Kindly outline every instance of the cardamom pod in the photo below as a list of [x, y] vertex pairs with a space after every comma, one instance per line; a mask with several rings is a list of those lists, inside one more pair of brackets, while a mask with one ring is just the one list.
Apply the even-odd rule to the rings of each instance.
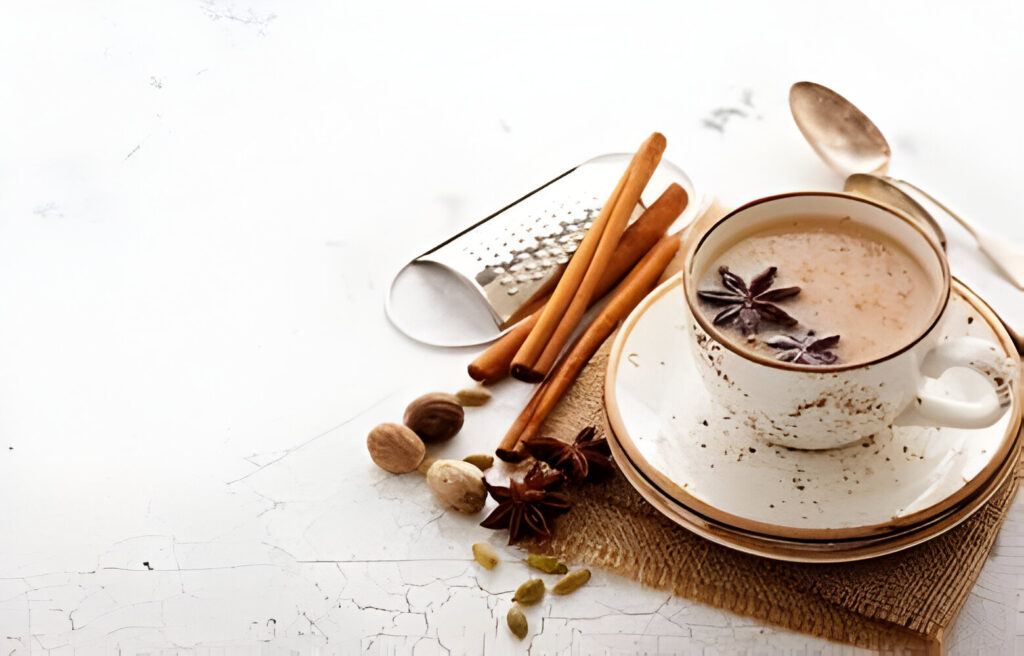
[[538, 578], [534, 578], [525, 582], [518, 587], [513, 597], [513, 601], [523, 605], [531, 605], [536, 603], [542, 599], [545, 593], [545, 586], [544, 581]]
[[513, 604], [507, 614], [507, 623], [512, 633], [520, 640], [524, 639], [528, 632], [528, 622], [521, 608], [518, 604]]
[[570, 594], [588, 582], [591, 577], [590, 571], [586, 569], [579, 569], [569, 573], [561, 579], [553, 586], [551, 590], [553, 594], [563, 595]]
[[498, 564], [499, 560], [498, 556], [491, 545], [487, 543], [479, 542], [472, 545], [472, 550], [475, 560], [486, 569], [491, 570]]
[[556, 558], [552, 556], [541, 555], [530, 553], [527, 558], [526, 561], [529, 566], [549, 574], [566, 574], [568, 570], [567, 566]]
[[473, 387], [460, 390], [455, 396], [459, 403], [464, 407], [481, 406], [488, 402], [492, 397], [491, 392], [481, 387]]
[[493, 466], [494, 457], [487, 454], [472, 454], [463, 458], [463, 461], [472, 464], [477, 467], [482, 471], [484, 471]]

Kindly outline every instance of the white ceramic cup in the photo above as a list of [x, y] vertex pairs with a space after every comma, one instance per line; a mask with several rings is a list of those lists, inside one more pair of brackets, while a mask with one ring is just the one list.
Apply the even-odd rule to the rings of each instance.
[[[773, 444], [800, 449], [831, 449], [871, 436], [883, 437], [897, 423], [979, 429], [995, 423], [1009, 407], [1016, 366], [999, 344], [971, 337], [944, 339], [942, 330], [952, 284], [948, 264], [941, 247], [909, 217], [873, 201], [840, 193], [808, 192], [779, 195], [754, 201], [729, 213], [693, 244], [686, 255], [683, 286], [686, 295], [688, 338], [705, 385], [713, 397], [755, 432]], [[700, 310], [696, 287], [703, 272], [713, 264], [714, 255], [760, 224], [798, 215], [850, 218], [887, 236], [906, 248], [938, 283], [931, 319], [923, 333], [883, 357], [868, 362], [824, 367], [786, 362], [739, 349]], [[993, 392], [980, 399], [953, 398], [928, 392], [924, 386], [928, 377], [936, 378], [951, 367], [968, 367], [988, 380]]]

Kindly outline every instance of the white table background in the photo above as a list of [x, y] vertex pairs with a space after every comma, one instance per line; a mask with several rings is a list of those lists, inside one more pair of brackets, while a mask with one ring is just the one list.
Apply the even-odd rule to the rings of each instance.
[[[600, 153], [631, 150], [653, 129], [668, 135], [667, 155], [729, 205], [779, 190], [842, 187], [808, 147], [788, 117], [787, 87], [801, 78], [825, 83], [849, 97], [880, 125], [894, 148], [893, 172], [926, 187], [986, 227], [1024, 243], [1020, 208], [1024, 7], [1019, 3], [594, 3], [372, 3], [266, 0], [4, 2], [0, 8], [0, 654], [503, 653], [667, 653], [850, 654], [862, 651], [794, 634], [599, 573], [585, 592], [531, 609], [531, 636], [520, 646], [503, 626], [509, 593], [528, 573], [500, 538], [471, 519], [440, 511], [419, 476], [387, 476], [368, 461], [363, 440], [371, 425], [399, 418], [406, 403], [424, 391], [459, 389], [474, 349], [426, 349], [395, 332], [382, 313], [383, 292], [403, 261], [576, 163]], [[949, 640], [951, 653], [1024, 653], [1024, 502], [1018, 501]], [[526, 385], [509, 382], [488, 407], [470, 412], [463, 432], [440, 452], [457, 457], [492, 448], [527, 395]], [[954, 269], [1024, 330], [1024, 296], [998, 281], [963, 233], [947, 222]], [[468, 560], [470, 543], [491, 539], [507, 560], [490, 574]], [[715, 108], [744, 106], [750, 111], [713, 128]]]

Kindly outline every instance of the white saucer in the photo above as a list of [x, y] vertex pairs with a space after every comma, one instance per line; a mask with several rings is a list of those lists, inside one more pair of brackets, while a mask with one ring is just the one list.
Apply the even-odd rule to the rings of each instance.
[[[773, 446], [753, 434], [710, 399], [693, 365], [682, 319], [685, 300], [678, 275], [653, 291], [624, 323], [611, 349], [605, 393], [606, 410], [616, 442], [638, 471], [669, 498], [719, 524], [787, 540], [832, 540], [880, 536], [928, 521], [970, 498], [999, 471], [1009, 454], [1021, 416], [1019, 384], [1010, 411], [992, 427], [975, 430], [941, 428], [895, 427], [892, 437], [827, 451], [799, 451]], [[945, 336], [971, 335], [1001, 343], [1009, 356], [1018, 357], [995, 315], [969, 290], [955, 280]], [[951, 370], [936, 387], [960, 394], [990, 394], [988, 386], [971, 372]]]
[[906, 549], [932, 539], [956, 527], [984, 506], [1015, 471], [1021, 448], [1021, 434], [1016, 438], [1009, 457], [1002, 468], [980, 488], [975, 495], [926, 521], [879, 536], [836, 540], [803, 540], [766, 536], [720, 524], [691, 510], [668, 496], [639, 472], [620, 447], [613, 432], [609, 432], [609, 445], [618, 468], [623, 475], [651, 505], [669, 519], [705, 539], [747, 553], [779, 560], [810, 563], [830, 563], [847, 562], [877, 557]]

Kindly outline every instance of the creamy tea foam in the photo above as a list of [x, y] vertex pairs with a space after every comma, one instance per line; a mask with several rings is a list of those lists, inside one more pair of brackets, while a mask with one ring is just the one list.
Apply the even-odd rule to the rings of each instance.
[[[712, 264], [698, 276], [699, 307], [709, 322], [719, 316], [718, 326], [723, 338], [742, 349], [773, 358], [808, 364], [837, 365], [864, 363], [892, 354], [914, 341], [928, 328], [940, 301], [941, 282], [903, 247], [885, 235], [847, 217], [799, 216], [763, 223], [737, 239], [708, 260]], [[759, 275], [775, 266], [775, 276], [765, 276], [751, 289]], [[732, 298], [758, 298], [757, 303], [736, 304]], [[756, 323], [756, 333], [744, 334], [752, 321]], [[786, 288], [799, 287], [798, 293]], [[838, 335], [838, 341], [826, 339]]]

